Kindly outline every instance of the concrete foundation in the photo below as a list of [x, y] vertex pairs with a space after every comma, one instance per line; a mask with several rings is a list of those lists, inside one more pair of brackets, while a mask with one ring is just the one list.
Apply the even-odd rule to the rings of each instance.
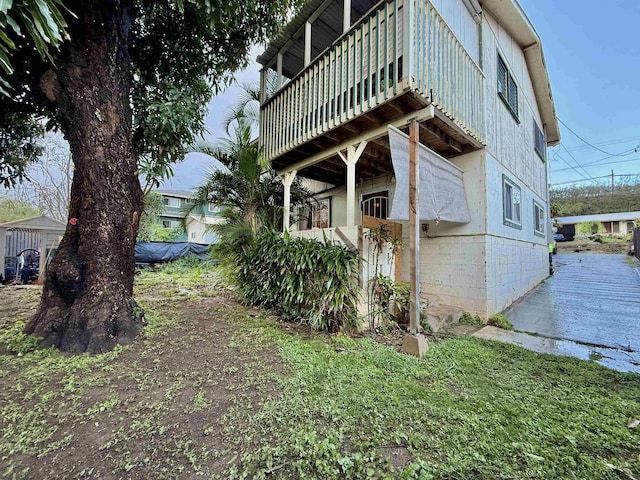
[[403, 343], [400, 349], [400, 352], [420, 358], [428, 351], [428, 344], [426, 339], [427, 338], [420, 334], [412, 335], [414, 334], [406, 334], [403, 340]]

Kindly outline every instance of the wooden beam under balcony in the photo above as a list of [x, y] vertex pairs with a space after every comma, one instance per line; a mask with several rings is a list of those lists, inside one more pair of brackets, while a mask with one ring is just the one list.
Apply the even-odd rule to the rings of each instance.
[[341, 152], [354, 145], [356, 145], [363, 141], [370, 141], [386, 135], [388, 131], [388, 126], [391, 125], [397, 128], [401, 128], [406, 126], [412, 121], [422, 122], [430, 119], [435, 116], [435, 109], [433, 105], [429, 105], [421, 110], [410, 113], [390, 123], [371, 130], [341, 143], [333, 147], [317, 153], [301, 161], [280, 169], [278, 173], [281, 174], [294, 170], [300, 171], [312, 165], [316, 164]]

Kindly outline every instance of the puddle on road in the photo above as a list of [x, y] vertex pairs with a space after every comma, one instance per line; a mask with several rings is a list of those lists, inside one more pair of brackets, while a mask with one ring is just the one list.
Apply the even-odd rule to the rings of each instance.
[[618, 349], [602, 346], [587, 345], [568, 340], [557, 339], [516, 331], [508, 331], [487, 325], [472, 335], [480, 338], [501, 341], [514, 344], [539, 353], [546, 353], [556, 355], [570, 356], [589, 361], [594, 361], [608, 368], [622, 372], [629, 372], [640, 373], [640, 352], [622, 348]]

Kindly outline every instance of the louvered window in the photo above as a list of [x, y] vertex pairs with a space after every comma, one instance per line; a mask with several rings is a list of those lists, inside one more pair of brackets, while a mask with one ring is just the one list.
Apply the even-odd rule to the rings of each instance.
[[546, 159], [546, 141], [544, 133], [542, 131], [534, 121], [533, 126], [534, 124], [534, 147], [536, 152], [544, 162]]
[[500, 56], [498, 56], [497, 83], [498, 94], [513, 115], [515, 120], [519, 122], [518, 113], [518, 89], [514, 79], [508, 70], [504, 62]]

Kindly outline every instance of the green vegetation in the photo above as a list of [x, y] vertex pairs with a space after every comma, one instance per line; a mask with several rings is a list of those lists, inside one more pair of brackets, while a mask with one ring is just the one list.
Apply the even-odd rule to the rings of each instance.
[[496, 314], [489, 318], [487, 324], [491, 325], [507, 330], [513, 330], [514, 328], [513, 324], [507, 319], [507, 317], [501, 314]]
[[[257, 321], [250, 329], [252, 333], [238, 340], [247, 348], [266, 339], [275, 341], [292, 374], [282, 379], [282, 394], [253, 415], [240, 441], [252, 441], [231, 478], [308, 478], [339, 479], [381, 478], [449, 479], [549, 478], [617, 479], [620, 471], [640, 473], [640, 436], [627, 428], [627, 420], [640, 410], [640, 376], [615, 373], [594, 364], [570, 358], [537, 355], [514, 346], [483, 341], [473, 338], [458, 338], [430, 344], [429, 353], [422, 361], [399, 354], [368, 339], [357, 340], [341, 336], [306, 339], [281, 332], [270, 324]], [[399, 453], [400, 465], [391, 466], [388, 453]], [[254, 436], [258, 431], [270, 431], [268, 440]]]
[[600, 222], [587, 222], [583, 223], [576, 224], [576, 233], [580, 235], [585, 235], [587, 236], [606, 232], [605, 231], [605, 226]]
[[386, 328], [402, 320], [408, 321], [408, 314], [410, 302], [410, 291], [408, 283], [394, 283], [390, 276], [383, 274], [383, 262], [380, 258], [384, 258], [387, 265], [392, 265], [402, 245], [402, 239], [394, 236], [392, 230], [383, 222], [379, 226], [370, 228], [365, 235], [372, 247], [369, 256], [366, 260], [366, 273], [369, 278], [369, 284], [367, 290], [367, 298], [369, 311], [368, 320], [370, 332]]
[[327, 241], [323, 243], [313, 239], [295, 238], [270, 231], [256, 235], [243, 254], [239, 255], [235, 279], [241, 296], [247, 303], [274, 309], [290, 320], [301, 320], [317, 330], [336, 331], [344, 327], [351, 329], [356, 327], [358, 283], [358, 255], [344, 246]]
[[640, 476], [640, 434], [627, 426], [630, 419], [640, 416], [640, 375], [616, 373], [592, 362], [532, 353], [515, 346], [465, 337], [431, 342], [427, 356], [422, 359], [405, 356], [370, 339], [315, 333], [259, 310], [236, 304], [214, 269], [204, 263], [194, 267], [186, 260], [138, 275], [136, 291], [149, 323], [138, 342], [106, 354], [65, 356], [52, 349], [29, 351], [20, 356], [6, 352], [5, 334], [31, 314], [40, 289], [0, 290], [0, 377], [7, 388], [0, 401], [0, 470], [6, 478], [46, 478], [48, 472], [76, 471], [79, 478], [181, 478], [288, 479], [292, 478], [345, 479], [558, 479], [629, 480]]
[[0, 197], [0, 223], [4, 223], [37, 216], [41, 214], [41, 212], [39, 208], [29, 203], [5, 197]]
[[459, 324], [464, 325], [469, 325], [474, 326], [479, 325], [483, 325], [484, 323], [481, 317], [478, 315], [473, 316], [468, 312], [464, 312], [459, 322]]
[[559, 188], [555, 188], [550, 191], [550, 200], [554, 216], [566, 216], [635, 211], [640, 210], [640, 177], [628, 177], [623, 180], [617, 179], [613, 189], [610, 181], [604, 181], [594, 184], [579, 186], [573, 185]]

